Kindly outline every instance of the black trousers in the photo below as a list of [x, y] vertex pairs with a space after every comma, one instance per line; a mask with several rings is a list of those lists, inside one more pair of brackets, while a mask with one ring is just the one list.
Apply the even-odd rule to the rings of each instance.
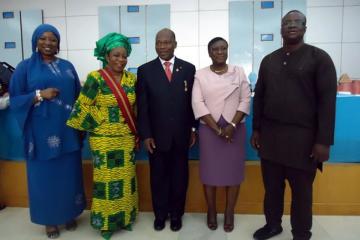
[[261, 164], [262, 173], [265, 190], [264, 207], [264, 212], [267, 224], [273, 227], [277, 227], [281, 225], [284, 206], [284, 202], [285, 180], [287, 180], [291, 189], [292, 200], [291, 201], [291, 210], [290, 214], [293, 238], [297, 240], [306, 240], [311, 238], [312, 216], [312, 188], [316, 173], [316, 168], [312, 171], [307, 171], [286, 166], [262, 159]]
[[164, 220], [170, 215], [170, 219], [177, 219], [182, 217], [184, 213], [185, 202], [188, 183], [188, 148], [180, 147], [173, 143], [169, 151], [159, 151], [155, 149], [154, 154], [149, 154], [151, 190], [152, 196], [152, 202], [155, 218]]

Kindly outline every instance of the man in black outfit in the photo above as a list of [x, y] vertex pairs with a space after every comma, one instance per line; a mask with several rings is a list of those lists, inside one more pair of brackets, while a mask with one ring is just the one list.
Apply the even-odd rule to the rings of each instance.
[[261, 160], [261, 166], [265, 190], [264, 207], [264, 212], [266, 219], [266, 225], [255, 232], [253, 238], [259, 240], [268, 239], [282, 232], [281, 221], [284, 205], [285, 180], [288, 180], [292, 192], [291, 213], [291, 221], [293, 240], [306, 240], [311, 238], [312, 216], [312, 187], [317, 167], [321, 167], [323, 162], [329, 160], [329, 151], [334, 139], [336, 88], [337, 84], [335, 67], [330, 57], [325, 51], [310, 45], [305, 44], [303, 39], [306, 29], [306, 15], [296, 10], [288, 12], [283, 18], [281, 25], [281, 33], [283, 40], [283, 47], [266, 56], [262, 61], [259, 72], [259, 77], [256, 85], [253, 108], [253, 133], [251, 139], [252, 146], [257, 149]]
[[156, 34], [156, 46], [157, 58], [139, 67], [137, 74], [137, 83], [136, 92], [137, 96], [138, 122], [138, 128], [141, 139], [144, 140], [144, 144], [149, 156], [150, 170], [150, 177], [153, 209], [155, 216], [154, 229], [158, 231], [162, 230], [165, 226], [165, 220], [170, 216], [170, 227], [172, 231], [177, 231], [181, 229], [188, 183], [188, 150], [195, 142], [195, 134], [193, 129], [195, 121], [191, 105], [191, 95], [195, 72], [195, 66], [174, 56], [174, 51], [177, 45], [174, 32], [169, 29], [163, 29]]

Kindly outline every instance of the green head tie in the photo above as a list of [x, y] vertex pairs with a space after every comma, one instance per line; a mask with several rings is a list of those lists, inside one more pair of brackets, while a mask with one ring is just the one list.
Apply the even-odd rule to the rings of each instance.
[[119, 47], [123, 47], [125, 48], [127, 52], [127, 56], [130, 56], [131, 50], [131, 45], [128, 38], [127, 37], [123, 35], [118, 33], [112, 32], [103, 37], [99, 40], [96, 43], [96, 47], [94, 50], [94, 56], [96, 56], [98, 60], [102, 61], [103, 65], [104, 68], [108, 63], [106, 60], [106, 55], [113, 49]]

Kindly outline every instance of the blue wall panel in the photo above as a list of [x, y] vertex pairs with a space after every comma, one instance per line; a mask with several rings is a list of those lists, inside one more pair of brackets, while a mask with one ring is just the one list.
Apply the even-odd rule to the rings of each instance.
[[108, 33], [113, 31], [122, 33], [133, 40], [132, 47], [132, 52], [128, 60], [127, 68], [136, 72], [137, 67], [146, 62], [156, 57], [157, 55], [155, 51], [155, 37], [157, 32], [164, 27], [170, 28], [170, 4], [163, 4], [161, 5], [151, 5], [129, 6], [113, 6], [99, 7], [99, 31], [101, 37]]
[[[263, 57], [275, 50], [281, 47], [280, 25], [281, 23], [281, 0], [274, 0], [274, 8], [264, 9], [261, 8], [261, 2], [259, 1], [254, 2], [254, 61], [253, 72], [257, 74], [258, 72], [259, 66]], [[273, 34], [273, 41], [261, 41], [261, 34]]]
[[100, 38], [111, 32], [120, 32], [120, 7], [118, 6], [102, 6], [104, 7], [99, 7], [98, 13], [99, 25], [99, 38]]
[[[18, 11], [13, 11], [13, 18], [3, 18], [3, 14], [1, 15], [0, 22], [0, 61], [5, 61], [15, 67], [21, 61], [26, 58], [30, 57], [32, 52], [32, 47], [31, 40], [33, 32], [37, 26], [43, 23], [43, 15], [42, 10], [25, 10], [20, 12]], [[15, 43], [14, 44], [7, 44], [9, 45], [13, 45], [15, 44], [15, 48], [4, 49], [5, 42]]]
[[145, 23], [145, 6], [139, 6], [139, 12], [128, 12], [128, 8], [125, 6], [121, 6], [120, 15], [120, 22], [121, 24], [120, 29], [123, 34], [129, 37], [139, 37], [140, 40], [138, 44], [132, 44], [132, 51], [131, 55], [128, 59], [127, 67], [129, 68], [133, 67], [137, 67], [145, 62], [146, 62], [146, 37], [145, 28], [146, 30]]
[[[3, 18], [3, 14], [1, 14], [0, 21], [0, 61], [4, 61], [15, 67], [22, 59], [22, 55], [21, 34], [20, 19], [20, 15], [19, 11], [14, 11], [13, 18]], [[15, 48], [9, 48], [5, 49], [5, 42], [15, 42]]]
[[[272, 1], [229, 1], [229, 62], [232, 64], [237, 64], [242, 65], [245, 69], [245, 71], [254, 86], [256, 80], [260, 63], [264, 56], [281, 47], [282, 41], [280, 31], [282, 15], [290, 10], [297, 9], [305, 13], [306, 15], [306, 0], [276, 0]], [[264, 8], [264, 6], [268, 7], [270, 8]], [[266, 4], [261, 3], [266, 2]]]
[[283, 16], [288, 12], [292, 10], [298, 10], [302, 12], [306, 15], [306, 0], [283, 0], [282, 15]]
[[163, 28], [170, 28], [170, 5], [147, 5], [146, 8], [146, 37], [147, 41], [146, 52], [147, 56], [146, 57], [146, 61], [149, 61], [157, 57], [157, 55], [155, 49], [155, 41], [156, 33]]
[[229, 5], [229, 54], [229, 63], [237, 65], [242, 65], [244, 68], [247, 75], [252, 71], [253, 59], [253, 2], [248, 1], [244, 2], [230, 2]]
[[0, 141], [0, 159], [17, 160], [24, 160], [24, 148], [22, 134], [16, 119], [12, 114], [9, 108], [5, 110], [0, 110], [0, 124], [1, 128]]
[[[359, 152], [360, 146], [360, 129], [358, 126], [360, 122], [360, 111], [355, 110], [360, 106], [360, 97], [352, 96], [347, 96], [345, 97], [337, 96], [336, 110], [335, 141], [334, 146], [331, 147], [330, 162], [360, 162], [360, 156]], [[19, 160], [24, 160], [23, 142], [20, 131], [15, 119], [9, 110], [0, 111], [0, 123], [3, 128], [2, 134], [0, 134], [0, 159]], [[257, 153], [251, 148], [249, 139], [251, 135], [252, 122], [252, 114], [246, 120], [247, 137], [246, 144], [246, 160], [258, 160]], [[190, 159], [199, 159], [198, 146], [194, 146], [189, 152]], [[141, 151], [136, 153], [136, 160], [146, 160], [147, 156], [143, 147]], [[88, 143], [86, 143], [83, 152], [83, 159], [91, 159]]]
[[28, 58], [31, 56], [32, 52], [32, 46], [31, 41], [32, 35], [34, 31], [39, 25], [43, 23], [43, 11], [41, 10], [23, 10], [25, 11], [21, 11], [21, 25], [22, 35], [23, 55], [23, 59]]

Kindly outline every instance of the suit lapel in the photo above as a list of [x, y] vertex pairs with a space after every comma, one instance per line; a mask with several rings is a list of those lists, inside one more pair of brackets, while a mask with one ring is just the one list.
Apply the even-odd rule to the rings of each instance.
[[154, 68], [157, 69], [158, 79], [162, 82], [164, 81], [169, 84], [170, 83], [174, 83], [181, 75], [181, 71], [183, 71], [183, 67], [180, 61], [175, 57], [174, 64], [172, 72], [172, 78], [171, 82], [169, 82], [164, 69], [159, 58], [156, 58], [154, 61]]
[[183, 67], [180, 61], [175, 57], [174, 65], [172, 75], [172, 82], [178, 81], [179, 76], [181, 76], [181, 71], [183, 71]]

